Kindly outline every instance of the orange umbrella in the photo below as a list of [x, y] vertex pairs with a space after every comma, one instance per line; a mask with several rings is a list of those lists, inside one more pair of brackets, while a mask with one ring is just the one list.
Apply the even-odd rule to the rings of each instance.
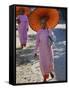
[[29, 18], [29, 23], [31, 27], [34, 31], [39, 31], [37, 30], [41, 29], [41, 18], [46, 18], [45, 21], [46, 26], [51, 29], [54, 28], [57, 23], [58, 23], [59, 19], [59, 13], [57, 9], [51, 8], [38, 8], [34, 10], [31, 14]]
[[30, 8], [28, 7], [23, 6], [25, 7], [22, 6], [16, 6], [16, 17], [19, 13], [20, 8], [21, 9], [25, 10], [25, 15], [27, 15], [27, 17], [30, 13]]

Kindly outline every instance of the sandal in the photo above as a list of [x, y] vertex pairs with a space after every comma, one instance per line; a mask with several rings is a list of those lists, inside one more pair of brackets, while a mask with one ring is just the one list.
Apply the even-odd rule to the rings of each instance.
[[50, 74], [53, 79], [54, 77], [54, 75], [51, 71]]

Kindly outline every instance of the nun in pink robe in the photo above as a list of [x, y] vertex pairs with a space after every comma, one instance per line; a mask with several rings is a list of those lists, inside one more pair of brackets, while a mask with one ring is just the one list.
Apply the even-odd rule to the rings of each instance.
[[26, 15], [24, 15], [24, 11], [22, 12], [21, 10], [19, 14], [16, 18], [17, 21], [18, 19], [18, 29], [19, 35], [21, 46], [22, 49], [24, 45], [25, 47], [27, 42], [27, 37], [28, 25], [28, 19]]
[[[52, 72], [54, 71], [54, 64], [53, 57], [53, 53], [52, 44], [51, 46], [52, 42], [53, 38], [52, 40], [52, 34], [51, 30], [43, 29], [42, 29], [37, 32], [36, 41], [35, 54], [36, 56], [37, 54], [36, 55], [37, 51], [37, 50], [39, 46], [39, 54], [40, 64], [40, 68], [45, 82], [47, 78], [48, 79], [49, 76], [49, 72], [51, 76], [53, 79], [54, 75]], [[50, 37], [50, 38], [49, 39], [49, 37]], [[50, 39], [51, 39], [51, 40], [50, 41]]]

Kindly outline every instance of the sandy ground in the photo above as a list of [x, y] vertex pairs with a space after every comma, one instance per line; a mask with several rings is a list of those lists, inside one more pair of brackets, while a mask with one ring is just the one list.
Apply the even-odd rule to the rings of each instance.
[[[16, 32], [16, 49], [17, 47], [16, 52], [16, 83], [32, 83], [39, 82], [43, 82], [43, 78], [40, 70], [39, 58], [37, 57], [38, 58], [34, 58], [34, 54], [33, 50], [34, 52], [35, 42], [35, 37], [36, 33], [29, 28], [28, 37], [27, 47], [21, 50], [17, 49], [20, 47], [20, 44], [18, 32]], [[56, 38], [55, 47], [53, 48], [54, 50], [54, 60], [55, 74], [54, 72], [55, 76], [54, 79], [50, 80], [49, 80], [50, 82], [57, 81], [62, 81], [66, 80], [66, 66], [65, 62], [66, 64], [65, 55], [65, 48], [66, 44], [65, 37], [65, 30], [61, 29], [60, 31], [60, 29], [56, 29], [55, 31], [54, 29], [55, 36], [56, 34]], [[51, 79], [51, 77], [49, 78]]]

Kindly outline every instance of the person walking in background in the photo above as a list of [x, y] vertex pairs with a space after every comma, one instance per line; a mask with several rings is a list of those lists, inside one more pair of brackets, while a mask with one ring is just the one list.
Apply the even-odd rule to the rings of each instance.
[[42, 81], [47, 81], [49, 77], [49, 73], [51, 76], [51, 78], [54, 78], [54, 73], [53, 75], [54, 69], [54, 65], [53, 52], [52, 46], [53, 42], [53, 37], [52, 39], [53, 33], [52, 35], [52, 30], [48, 30], [48, 28], [46, 28], [46, 26], [44, 22], [42, 22], [41, 26], [43, 27], [37, 32], [36, 39], [35, 53], [35, 56], [37, 56], [37, 50], [39, 46], [39, 55], [40, 63], [40, 67], [43, 77], [44, 80]]
[[20, 42], [21, 44], [21, 48], [26, 47], [27, 40], [27, 36], [28, 26], [28, 19], [26, 15], [25, 16], [25, 12], [24, 9], [20, 9], [19, 14], [16, 18], [16, 21], [18, 25], [17, 29], [19, 33]]

